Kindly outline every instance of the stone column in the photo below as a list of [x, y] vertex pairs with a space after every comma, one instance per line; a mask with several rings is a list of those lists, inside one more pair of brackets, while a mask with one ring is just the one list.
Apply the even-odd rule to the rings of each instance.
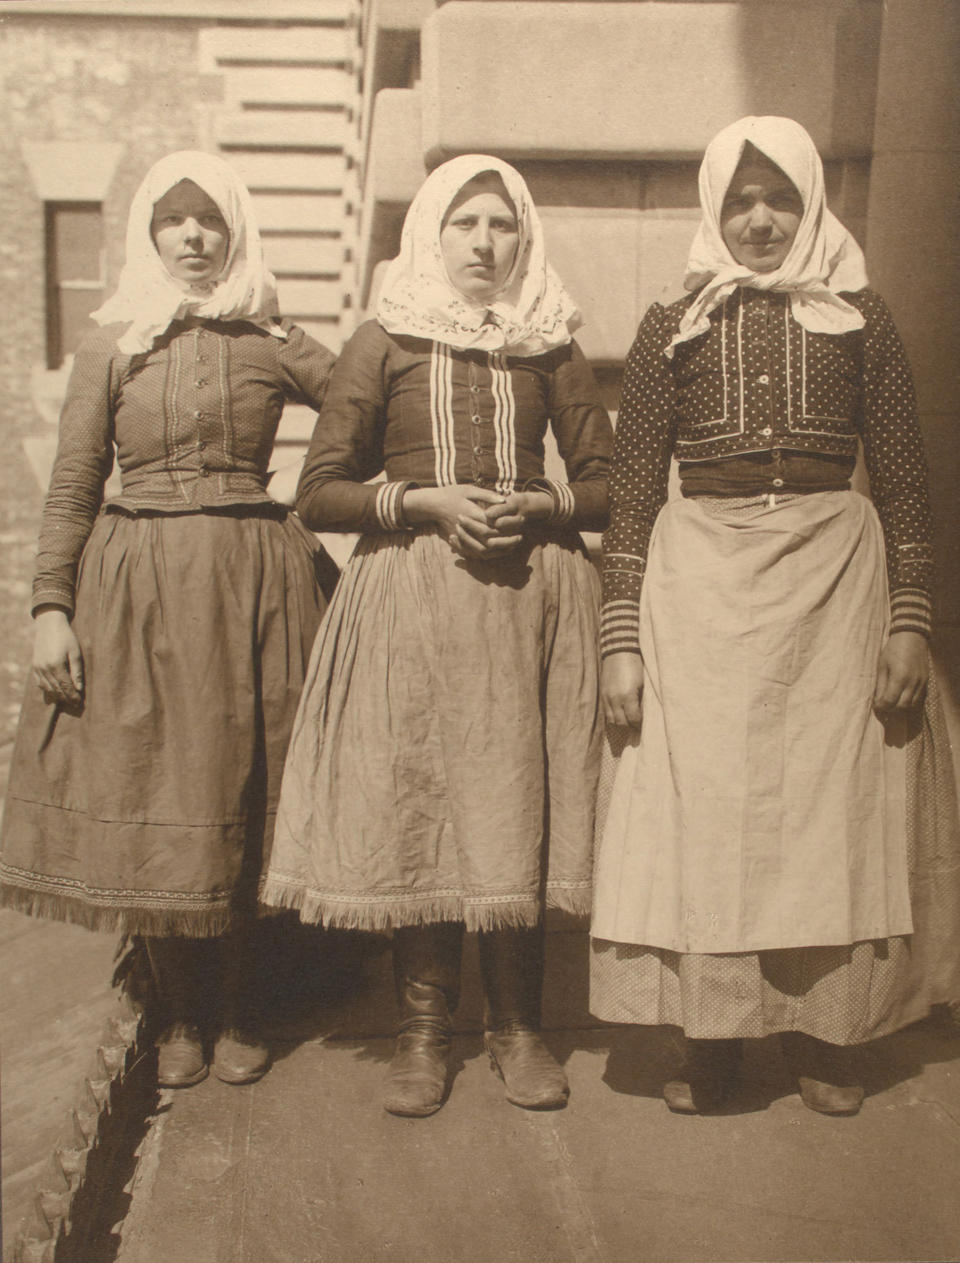
[[888, 301], [907, 347], [916, 380], [921, 420], [930, 461], [938, 572], [935, 651], [950, 693], [953, 724], [960, 735], [960, 382], [960, 5], [954, 0], [884, 0], [867, 233], [867, 255], [871, 282]]

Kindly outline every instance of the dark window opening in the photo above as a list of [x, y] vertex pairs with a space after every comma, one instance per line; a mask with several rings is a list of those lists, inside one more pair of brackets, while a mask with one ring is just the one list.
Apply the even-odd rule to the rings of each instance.
[[47, 202], [45, 206], [45, 234], [47, 313], [47, 365], [51, 370], [61, 367], [65, 358], [74, 353], [81, 338], [90, 327], [89, 315], [104, 301], [102, 204], [91, 202]]

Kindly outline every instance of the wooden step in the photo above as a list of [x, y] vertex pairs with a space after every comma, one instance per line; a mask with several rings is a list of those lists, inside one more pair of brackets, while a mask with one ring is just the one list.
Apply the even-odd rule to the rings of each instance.
[[333, 68], [316, 69], [308, 68], [228, 68], [223, 71], [224, 85], [224, 100], [228, 107], [239, 108], [250, 104], [313, 107], [320, 105], [341, 105], [354, 94], [354, 76], [343, 69]]
[[268, 267], [279, 277], [290, 275], [302, 277], [315, 276], [329, 278], [341, 276], [344, 266], [344, 244], [338, 239], [305, 236], [288, 238], [280, 237], [267, 237], [263, 244]]
[[278, 284], [278, 292], [281, 313], [295, 319], [299, 317], [337, 317], [343, 305], [341, 281], [303, 280], [279, 279]]
[[274, 152], [232, 151], [225, 156], [251, 191], [268, 191], [284, 190], [339, 194], [343, 191], [347, 169], [344, 157], [340, 155], [319, 155], [296, 153], [287, 154]]
[[202, 29], [199, 34], [202, 69], [207, 73], [215, 72], [225, 63], [253, 64], [267, 62], [274, 64], [310, 62], [321, 65], [344, 65], [353, 61], [357, 38], [352, 30], [342, 27], [306, 26], [271, 27], [265, 26], [219, 26]]
[[252, 197], [261, 231], [342, 231], [345, 215], [342, 199], [332, 196], [296, 193], [286, 194], [264, 194], [254, 193]]
[[216, 129], [218, 143], [227, 149], [238, 148], [302, 149], [326, 151], [341, 151], [353, 138], [353, 127], [348, 124], [345, 110], [325, 112], [289, 110], [245, 110], [225, 112], [219, 116]]
[[[352, 0], [219, 0], [80, 0], [76, 3], [70, 0], [69, 7], [82, 17], [111, 16], [126, 18], [151, 17], [214, 21], [237, 22], [253, 26], [265, 22], [282, 22], [305, 23], [311, 26], [346, 25], [357, 7]], [[37, 15], [75, 16], [65, 12], [63, 0], [4, 0], [4, 17], [9, 13]]]

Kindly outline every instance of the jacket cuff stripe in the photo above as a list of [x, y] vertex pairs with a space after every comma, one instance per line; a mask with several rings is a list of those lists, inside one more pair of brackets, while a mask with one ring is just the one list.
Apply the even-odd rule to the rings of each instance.
[[411, 484], [405, 480], [385, 483], [378, 485], [375, 503], [375, 510], [378, 523], [383, 531], [396, 531], [408, 528], [402, 517], [402, 495]]
[[891, 618], [890, 631], [915, 631], [929, 638], [932, 628], [932, 603], [929, 594], [922, 589], [910, 588], [902, 588], [894, 591], [891, 595]]
[[640, 620], [639, 601], [625, 600], [616, 600], [605, 603], [601, 612], [600, 645], [601, 656], [605, 657], [612, 653], [624, 651], [639, 652], [639, 624]]

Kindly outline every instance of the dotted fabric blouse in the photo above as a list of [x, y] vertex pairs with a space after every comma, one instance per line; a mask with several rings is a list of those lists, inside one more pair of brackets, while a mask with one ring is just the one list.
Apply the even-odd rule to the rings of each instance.
[[103, 500], [104, 486], [116, 454], [122, 477], [122, 494], [109, 503], [123, 510], [182, 513], [229, 506], [273, 503], [267, 492], [267, 468], [285, 399], [320, 409], [334, 361], [334, 355], [295, 325], [282, 321], [287, 337], [281, 340], [248, 323], [195, 320], [174, 323], [149, 352], [131, 356], [118, 351], [117, 340], [125, 325], [112, 325], [89, 333], [78, 350], [61, 416], [58, 448], [42, 518], [32, 606], [48, 603], [73, 611], [75, 578], [80, 557]]
[[875, 505], [883, 525], [894, 628], [929, 632], [932, 555], [927, 473], [909, 365], [890, 313], [880, 297], [869, 289], [843, 296], [865, 315], [865, 329], [841, 335], [810, 334], [793, 320], [786, 295], [741, 289], [710, 315], [710, 332], [676, 348], [672, 361], [664, 355], [692, 296], [665, 307], [654, 303], [644, 317], [627, 359], [610, 479], [611, 524], [603, 539], [603, 652], [638, 651], [639, 602], [650, 536], [659, 510], [666, 501], [671, 458], [678, 458], [683, 494], [777, 495], [848, 486], [861, 439]]

